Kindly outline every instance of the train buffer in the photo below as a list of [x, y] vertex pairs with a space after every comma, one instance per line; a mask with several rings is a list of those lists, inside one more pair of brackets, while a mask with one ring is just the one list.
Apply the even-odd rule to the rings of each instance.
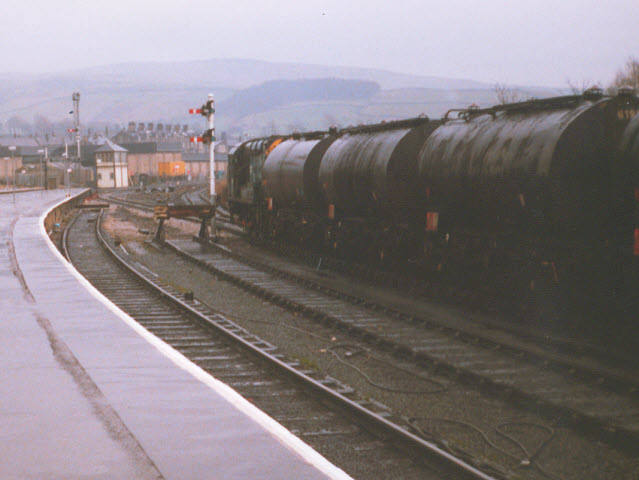
[[163, 243], [165, 239], [165, 235], [164, 222], [171, 218], [199, 218], [201, 222], [199, 234], [199, 238], [204, 241], [208, 241], [209, 235], [208, 225], [210, 221], [215, 215], [215, 206], [210, 204], [194, 205], [179, 205], [167, 204], [163, 205], [156, 205], [154, 208], [154, 218], [159, 220], [157, 229], [152, 242]]

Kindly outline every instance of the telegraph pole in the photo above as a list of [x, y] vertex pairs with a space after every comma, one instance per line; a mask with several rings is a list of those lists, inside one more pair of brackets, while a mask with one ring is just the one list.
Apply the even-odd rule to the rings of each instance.
[[40, 176], [40, 182], [41, 192], [42, 194], [45, 189], [45, 182], [46, 176], [44, 175], [45, 167], [46, 167], [47, 147], [43, 148], [45, 149], [39, 149], [37, 152], [41, 154], [41, 160], [40, 165], [41, 169]]
[[65, 170], [64, 174], [65, 188], [65, 195], [66, 197], [70, 196], [70, 178], [71, 168], [69, 168], [68, 143], [65, 137], [65, 152], [63, 155], [65, 159]]
[[80, 92], [73, 92], [72, 97], [74, 108], [73, 107], [74, 117], [75, 129], [77, 145], [77, 172], [79, 178], [79, 171], [81, 155], [80, 145], [81, 141], [80, 126], [80, 113], [79, 109], [80, 97]]

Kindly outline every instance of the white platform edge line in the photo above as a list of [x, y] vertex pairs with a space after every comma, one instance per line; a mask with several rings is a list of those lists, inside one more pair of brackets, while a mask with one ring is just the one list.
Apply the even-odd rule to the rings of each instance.
[[265, 413], [249, 402], [227, 385], [217, 379], [192, 362], [182, 354], [147, 330], [114, 304], [92, 285], [68, 262], [51, 241], [44, 226], [44, 219], [56, 208], [70, 199], [66, 198], [51, 207], [40, 216], [39, 223], [40, 232], [50, 250], [54, 255], [89, 293], [104, 305], [137, 333], [175, 364], [212, 389], [236, 408], [258, 424], [285, 446], [296, 453], [305, 461], [330, 478], [336, 480], [354, 480], [348, 474], [333, 464], [307, 444]]

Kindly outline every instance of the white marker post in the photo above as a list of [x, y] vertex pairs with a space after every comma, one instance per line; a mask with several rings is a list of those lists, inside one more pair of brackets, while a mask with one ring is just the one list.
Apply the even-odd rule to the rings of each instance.
[[41, 192], [45, 191], [44, 190], [44, 181], [43, 177], [44, 167], [44, 162], [43, 158], [46, 157], [45, 149], [38, 149], [37, 151], [40, 155], [40, 166], [41, 170], [40, 177], [40, 184]]
[[12, 183], [13, 187], [12, 188], [13, 203], [15, 204], [15, 197], [16, 181], [14, 163], [14, 153], [16, 149], [16, 146], [9, 146], [8, 148], [11, 152], [11, 163]]

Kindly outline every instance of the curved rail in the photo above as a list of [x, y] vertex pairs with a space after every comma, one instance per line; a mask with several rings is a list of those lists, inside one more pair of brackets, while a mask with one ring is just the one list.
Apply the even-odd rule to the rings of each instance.
[[[180, 298], [178, 293], [172, 292], [167, 288], [162, 286], [158, 280], [143, 273], [123, 259], [106, 240], [99, 229], [102, 216], [101, 211], [96, 224], [96, 234], [100, 243], [112, 258], [140, 281], [183, 310], [197, 317], [200, 321], [259, 358], [298, 384], [320, 396], [358, 420], [358, 422], [377, 432], [383, 438], [391, 438], [391, 444], [400, 445], [406, 450], [417, 454], [419, 458], [424, 458], [453, 474], [454, 478], [487, 480], [496, 478], [483, 472], [432, 443], [410, 432], [404, 427], [390, 421], [382, 415], [374, 412], [336, 390], [327, 386], [325, 381], [315, 379], [274, 355], [255, 342], [238, 333], [233, 327], [233, 323], [225, 319], [218, 314], [210, 315], [203, 313], [202, 304]], [[221, 317], [221, 322], [215, 319]]]

